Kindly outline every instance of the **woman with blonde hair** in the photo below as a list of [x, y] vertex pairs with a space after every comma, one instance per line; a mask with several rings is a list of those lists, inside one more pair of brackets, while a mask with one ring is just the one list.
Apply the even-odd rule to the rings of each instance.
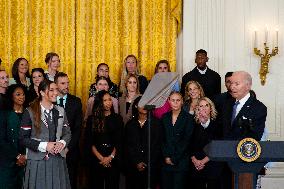
[[203, 188], [211, 189], [215, 189], [220, 188], [221, 183], [221, 174], [223, 166], [221, 165], [224, 163], [210, 161], [209, 157], [204, 153], [203, 148], [212, 140], [216, 140], [221, 139], [222, 135], [222, 129], [216, 120], [217, 116], [217, 112], [214, 104], [208, 97], [203, 97], [198, 100], [197, 106], [195, 112], [195, 123], [192, 136], [190, 143], [190, 157], [191, 161], [190, 166], [190, 186], [196, 189], [205, 189]]
[[185, 102], [183, 106], [184, 110], [188, 112], [192, 115], [194, 115], [195, 109], [197, 105], [199, 98], [201, 98], [205, 96], [204, 93], [204, 91], [201, 85], [196, 81], [190, 81], [186, 84], [185, 91]]
[[140, 94], [143, 94], [145, 91], [148, 85], [148, 82], [146, 77], [140, 74], [139, 62], [138, 61], [136, 57], [137, 56], [130, 54], [132, 55], [128, 55], [125, 59], [123, 65], [121, 77], [120, 88], [119, 86], [120, 92], [124, 93], [125, 85], [126, 78], [128, 74], [132, 74], [136, 75], [139, 81], [139, 90]]

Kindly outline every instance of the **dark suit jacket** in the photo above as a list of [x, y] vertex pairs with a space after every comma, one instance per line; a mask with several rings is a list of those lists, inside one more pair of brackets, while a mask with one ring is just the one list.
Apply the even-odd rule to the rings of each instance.
[[68, 157], [75, 160], [79, 158], [79, 143], [81, 130], [82, 120], [83, 119], [82, 114], [82, 104], [80, 98], [70, 94], [67, 94], [66, 105], [65, 103], [65, 108], [64, 108], [66, 113], [69, 125], [71, 132], [72, 135], [71, 140], [68, 146], [69, 151], [67, 154]]
[[215, 96], [213, 100], [214, 103], [217, 111], [220, 116], [222, 114], [225, 102], [231, 99], [232, 100], [233, 98], [229, 92], [228, 91]]
[[267, 114], [267, 110], [266, 106], [255, 98], [253, 97], [249, 97], [249, 98], [240, 111], [234, 120], [232, 124], [231, 123], [231, 119], [232, 115], [233, 107], [235, 100], [233, 99], [228, 100], [225, 104], [223, 113], [222, 117], [223, 127], [224, 139], [229, 140], [240, 140], [244, 138], [249, 137], [253, 138], [257, 140], [260, 140], [262, 136], [264, 131], [266, 118]]
[[167, 113], [162, 117], [163, 137], [162, 145], [163, 161], [167, 157], [171, 158], [172, 162], [176, 165], [168, 165], [164, 163], [163, 168], [167, 170], [176, 171], [185, 171], [189, 169], [189, 144], [193, 129], [194, 122], [193, 120], [193, 116], [183, 110], [182, 110], [179, 115], [173, 127], [172, 122], [172, 112]]
[[221, 92], [221, 79], [220, 75], [216, 72], [212, 70], [207, 67], [207, 70], [205, 74], [200, 74], [196, 66], [193, 70], [187, 73], [182, 77], [181, 92], [184, 96], [185, 92], [185, 88], [187, 83], [192, 80], [197, 81], [202, 87], [204, 91], [205, 95], [211, 99], [216, 95], [220, 94]]
[[25, 149], [21, 149], [18, 144], [18, 136], [20, 125], [20, 119], [18, 115], [13, 111], [6, 111], [0, 110], [0, 188], [5, 188], [14, 189], [21, 188], [24, 167], [19, 167], [16, 163], [16, 159], [17, 155], [25, 153]]
[[[213, 140], [220, 140], [222, 137], [222, 126], [216, 121], [211, 120], [207, 128], [205, 128], [200, 124], [195, 123], [190, 145], [190, 157], [195, 156], [199, 161], [207, 156], [203, 150], [204, 147]], [[219, 176], [220, 176], [223, 167], [223, 163], [221, 162], [217, 162], [209, 161], [205, 166], [203, 170], [199, 171], [197, 171], [190, 158], [190, 174], [195, 177], [215, 178]]]
[[[132, 168], [136, 169], [136, 165], [141, 162], [148, 163], [148, 120], [145, 122], [143, 127], [141, 128], [139, 123], [137, 120], [137, 118], [133, 118], [127, 123], [125, 127], [126, 133], [125, 132], [126, 138], [126, 143], [127, 157], [128, 161], [127, 163], [128, 167], [132, 169]], [[158, 168], [160, 167], [161, 157], [161, 126], [160, 121], [152, 117], [150, 126], [151, 130], [151, 168]]]

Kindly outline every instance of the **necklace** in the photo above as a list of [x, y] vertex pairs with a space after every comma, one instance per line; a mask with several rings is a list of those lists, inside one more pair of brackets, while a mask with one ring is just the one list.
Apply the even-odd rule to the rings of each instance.
[[142, 126], [144, 125], [147, 120], [146, 118], [144, 121], [142, 121], [138, 120], [139, 124]]
[[14, 110], [16, 114], [17, 113], [22, 113], [24, 111], [20, 110]]

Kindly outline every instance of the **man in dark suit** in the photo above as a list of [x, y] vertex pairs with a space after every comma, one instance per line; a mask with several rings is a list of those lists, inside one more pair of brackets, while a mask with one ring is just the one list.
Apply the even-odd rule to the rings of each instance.
[[[231, 83], [230, 87], [232, 98], [227, 99], [227, 100], [224, 104], [221, 117], [222, 117], [223, 133], [223, 138], [226, 140], [240, 140], [244, 138], [249, 137], [260, 140], [262, 136], [264, 131], [266, 118], [267, 114], [267, 110], [266, 106], [255, 98], [251, 93], [252, 79], [249, 73], [242, 71], [234, 72], [231, 78]], [[224, 188], [232, 188], [232, 173], [228, 166], [225, 166], [223, 172], [223, 182]], [[246, 177], [246, 179], [252, 179], [251, 175]]]
[[220, 94], [221, 92], [221, 79], [220, 75], [216, 72], [208, 68], [209, 67], [205, 64], [208, 62], [209, 58], [207, 57], [207, 53], [205, 50], [201, 49], [196, 52], [195, 64], [196, 62], [197, 66], [191, 71], [187, 73], [182, 77], [181, 92], [184, 96], [186, 84], [190, 81], [192, 80], [196, 81], [201, 84], [202, 87], [204, 91], [206, 97], [208, 97], [211, 99], [216, 95]]
[[70, 181], [72, 189], [76, 189], [77, 187], [77, 178], [78, 168], [79, 156], [80, 152], [79, 147], [80, 132], [82, 123], [82, 104], [80, 98], [77, 97], [73, 95], [69, 94], [69, 80], [67, 74], [60, 72], [55, 76], [55, 83], [56, 83], [58, 87], [59, 95], [57, 98], [57, 105], [64, 107], [67, 117], [71, 131], [72, 137], [70, 142], [68, 146], [68, 151], [66, 159], [67, 163]]
[[231, 93], [230, 84], [231, 86], [231, 79], [233, 72], [227, 72], [225, 75], [225, 84], [227, 91], [215, 96], [213, 101], [215, 105], [217, 111], [219, 115], [221, 115], [223, 110], [224, 103], [228, 100], [233, 98], [230, 93]]
[[250, 90], [251, 92], [252, 79], [249, 73], [242, 71], [237, 71], [239, 72], [234, 72], [231, 78], [231, 84], [230, 88], [231, 90], [231, 94], [234, 99], [228, 99], [224, 106], [223, 117], [223, 129], [224, 139], [233, 140], [239, 140], [248, 137], [250, 137], [260, 141], [264, 131], [266, 118], [267, 114], [267, 109], [265, 105], [251, 95]]
[[9, 77], [5, 70], [1, 70], [0, 68], [0, 109], [6, 109], [7, 100], [6, 97], [6, 91], [9, 85]]

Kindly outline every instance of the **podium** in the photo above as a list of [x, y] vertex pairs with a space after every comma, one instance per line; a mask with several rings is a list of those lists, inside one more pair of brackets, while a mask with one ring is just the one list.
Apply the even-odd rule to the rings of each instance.
[[[234, 174], [234, 189], [250, 189], [255, 188], [256, 184], [256, 175], [264, 165], [268, 162], [284, 162], [284, 142], [280, 141], [259, 141], [261, 148], [261, 153], [259, 158], [252, 162], [246, 162], [240, 159], [237, 152], [237, 148], [239, 141], [214, 140], [209, 143], [209, 144], [205, 146], [204, 150], [208, 157], [213, 161], [220, 161], [227, 162], [230, 168]], [[239, 182], [240, 178], [243, 182]]]

